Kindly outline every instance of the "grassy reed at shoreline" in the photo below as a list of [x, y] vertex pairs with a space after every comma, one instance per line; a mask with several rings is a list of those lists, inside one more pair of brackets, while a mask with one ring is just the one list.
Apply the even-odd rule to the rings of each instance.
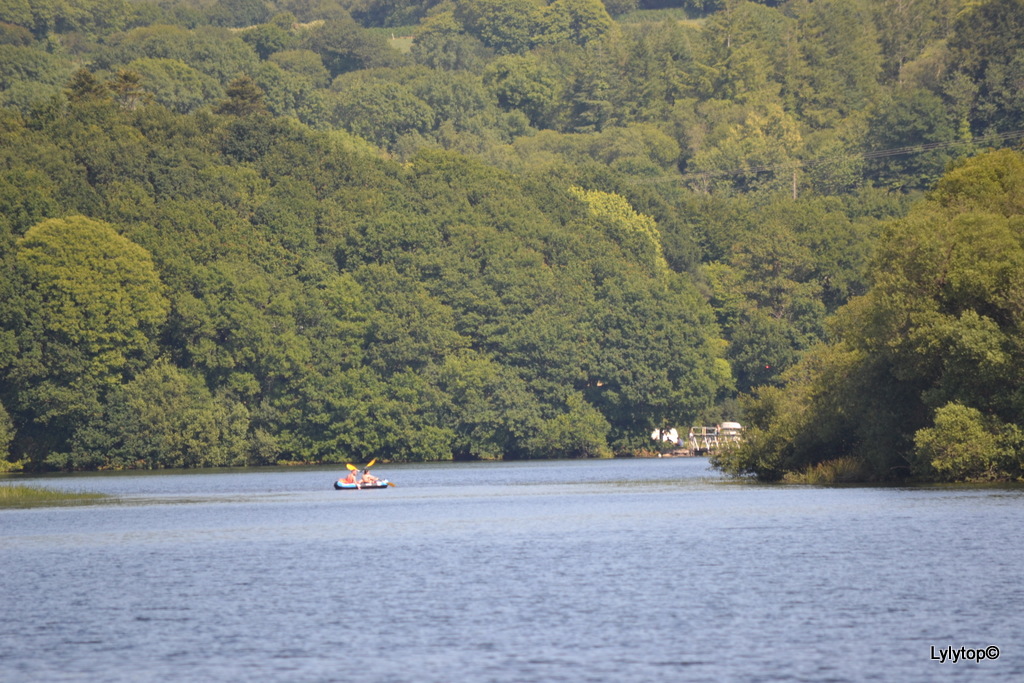
[[829, 485], [851, 483], [862, 483], [867, 481], [867, 474], [862, 463], [854, 457], [844, 457], [823, 462], [807, 467], [803, 472], [787, 472], [783, 479], [783, 483], [796, 484]]
[[23, 485], [12, 485], [0, 484], [0, 508], [42, 506], [94, 502], [108, 498], [107, 494], [83, 492], [68, 492]]

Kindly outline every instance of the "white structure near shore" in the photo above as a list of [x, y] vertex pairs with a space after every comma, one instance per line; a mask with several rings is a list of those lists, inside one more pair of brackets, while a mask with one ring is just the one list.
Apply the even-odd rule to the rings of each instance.
[[651, 439], [662, 444], [668, 443], [681, 448], [685, 448], [692, 454], [705, 453], [725, 447], [729, 447], [738, 443], [742, 440], [742, 425], [737, 422], [723, 422], [714, 426], [697, 426], [691, 427], [686, 438], [681, 440], [677, 428], [654, 430], [651, 435]]

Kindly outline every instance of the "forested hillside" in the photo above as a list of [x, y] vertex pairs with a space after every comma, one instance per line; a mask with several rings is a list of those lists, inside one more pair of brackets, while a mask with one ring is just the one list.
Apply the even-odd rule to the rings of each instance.
[[[794, 387], [825, 341], [851, 344], [864, 332], [848, 319], [909, 264], [896, 226], [918, 221], [923, 236], [975, 223], [918, 203], [951, 166], [992, 147], [1015, 146], [1024, 126], [1024, 0], [752, 2], [602, 0], [278, 0], [0, 0], [0, 443], [10, 467], [81, 469], [394, 460], [605, 456], [644, 448], [652, 428], [743, 417], [737, 396], [763, 396], [744, 405], [761, 432], [774, 434], [766, 405]], [[817, 451], [762, 467], [745, 460], [723, 466], [770, 477], [852, 453], [865, 459], [853, 414]], [[944, 402], [999, 416], [998, 435], [1020, 421], [1014, 404], [976, 405], [947, 391]], [[982, 292], [956, 310], [1015, 338]], [[906, 457], [917, 430], [942, 427], [924, 407], [891, 452]], [[1012, 162], [999, 162], [1008, 194], [1023, 181]], [[1005, 201], [1011, 234], [1020, 205]]]

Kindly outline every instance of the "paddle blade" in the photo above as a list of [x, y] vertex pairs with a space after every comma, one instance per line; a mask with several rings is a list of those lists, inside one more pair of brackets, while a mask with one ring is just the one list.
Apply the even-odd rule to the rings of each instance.
[[358, 471], [357, 467], [349, 463], [346, 463], [346, 466], [349, 470], [354, 471]]
[[375, 464], [377, 458], [373, 458], [364, 468], [364, 470], [367, 470]]
[[394, 487], [396, 486], [393, 482], [389, 481], [388, 484], [389, 487]]

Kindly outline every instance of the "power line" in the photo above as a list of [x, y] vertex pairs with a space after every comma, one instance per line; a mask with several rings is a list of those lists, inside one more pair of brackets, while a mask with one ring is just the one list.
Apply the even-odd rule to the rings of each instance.
[[969, 141], [935, 142], [881, 150], [875, 150], [853, 154], [844, 154], [821, 157], [805, 161], [795, 161], [787, 163], [726, 170], [696, 172], [680, 174], [683, 180], [703, 178], [707, 179], [727, 176], [795, 170], [815, 166], [832, 161], [860, 158], [865, 160], [920, 153], [935, 150], [961, 146], [980, 145], [999, 140], [1008, 140], [1024, 138], [1024, 129], [988, 134]]

